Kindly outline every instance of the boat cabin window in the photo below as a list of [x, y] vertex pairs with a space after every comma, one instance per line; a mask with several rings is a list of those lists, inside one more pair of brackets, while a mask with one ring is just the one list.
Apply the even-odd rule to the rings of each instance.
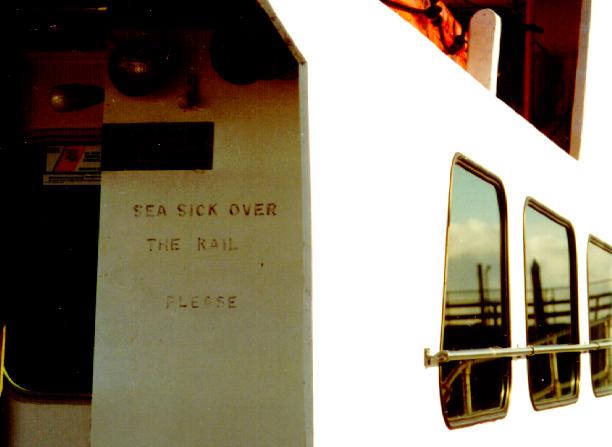
[[[452, 176], [447, 237], [446, 274], [444, 297], [444, 313], [441, 344], [443, 350], [459, 350], [510, 346], [509, 307], [507, 281], [506, 215], [505, 195], [501, 183], [493, 176], [462, 158], [458, 158], [452, 169]], [[507, 359], [450, 361], [440, 366], [439, 381], [441, 402], [445, 421], [450, 428], [454, 428], [503, 417], [507, 408], [511, 371], [511, 361]]]
[[[591, 236], [588, 246], [587, 262], [588, 270], [588, 288], [590, 339], [591, 343], [598, 341], [612, 340], [612, 247]], [[596, 396], [600, 396], [612, 394], [612, 347], [593, 351], [590, 355], [591, 363], [591, 372], [593, 389]]]
[[[527, 322], [527, 344], [533, 346], [575, 344], [579, 343], [578, 330], [578, 314], [575, 264], [576, 266], [574, 235], [569, 223], [530, 199], [525, 209], [524, 224], [525, 270]], [[534, 408], [538, 410], [570, 403], [577, 400], [580, 354], [575, 352], [566, 352], [529, 356], [527, 359], [530, 395]]]

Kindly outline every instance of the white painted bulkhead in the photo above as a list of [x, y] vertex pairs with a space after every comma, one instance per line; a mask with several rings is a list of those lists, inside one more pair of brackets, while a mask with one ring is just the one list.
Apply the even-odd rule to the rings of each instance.
[[[586, 246], [589, 233], [611, 241], [610, 208], [605, 205], [610, 191], [602, 174], [612, 157], [606, 142], [604, 118], [590, 104], [610, 102], [609, 85], [602, 85], [588, 74], [585, 124], [596, 136], [580, 149], [585, 162], [571, 158], [452, 63], [413, 28], [375, 2], [364, 0], [347, 2], [271, 2], [307, 62], [313, 281], [313, 359], [314, 445], [379, 445], [398, 446], [430, 441], [460, 445], [514, 445], [520, 441], [569, 445], [580, 441], [587, 432], [606, 439], [610, 399], [595, 399], [591, 390], [589, 356], [582, 354], [579, 399], [575, 405], [536, 412], [530, 402], [525, 359], [513, 361], [509, 413], [503, 420], [450, 431], [445, 427], [440, 407], [437, 369], [423, 367], [423, 348], [439, 349], [444, 271], [444, 249], [451, 164], [455, 153], [461, 153], [501, 178], [508, 200], [512, 346], [526, 346], [523, 262], [523, 214], [526, 198], [531, 196], [572, 222], [577, 240], [581, 343], [589, 342], [586, 281]], [[604, 41], [606, 2], [592, 1], [598, 20], [592, 19], [590, 41]], [[603, 64], [603, 53], [593, 56], [588, 57]]]
[[177, 445], [301, 445], [305, 444], [304, 333], [304, 274], [300, 134], [297, 80], [261, 82], [238, 87], [220, 79], [209, 64], [210, 34], [186, 32], [183, 45], [191, 49], [192, 67], [200, 81], [201, 105], [186, 112], [176, 104], [179, 89], [148, 98], [128, 98], [107, 85], [104, 123], [214, 122], [213, 170], [193, 171], [104, 171], [102, 184], [96, 336], [92, 412], [92, 446]]

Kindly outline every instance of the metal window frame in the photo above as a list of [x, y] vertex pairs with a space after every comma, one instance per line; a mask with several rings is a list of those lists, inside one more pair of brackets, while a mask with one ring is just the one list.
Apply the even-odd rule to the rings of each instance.
[[[445, 244], [444, 287], [443, 294], [440, 339], [440, 352], [457, 352], [444, 349], [446, 310], [446, 282], [448, 263], [448, 242], [453, 189], [453, 174], [456, 166], [460, 167], [484, 182], [494, 187], [497, 198], [500, 217], [500, 283], [501, 305], [504, 310], [501, 317], [507, 338], [507, 344], [511, 346], [510, 295], [509, 289], [508, 232], [508, 209], [505, 188], [500, 178], [462, 154], [457, 152], [452, 160], [448, 201], [448, 208]], [[510, 364], [506, 373], [503, 378], [502, 394], [500, 407], [450, 418], [443, 410], [445, 423], [449, 429], [461, 428], [483, 422], [501, 419], [507, 415], [509, 405], [512, 381], [512, 368]], [[440, 388], [440, 397], [442, 401], [442, 369], [439, 373], [438, 384]], [[474, 351], [474, 348], [460, 351]]]
[[[591, 302], [589, 270], [589, 249], [591, 244], [612, 256], [612, 246], [602, 240], [590, 234], [587, 243], [586, 263], [587, 267], [587, 309], [590, 309]], [[612, 395], [612, 389], [608, 388], [596, 387], [595, 384], [593, 374], [593, 356], [591, 356], [591, 366], [590, 370], [592, 389], [594, 396], [598, 398]], [[606, 339], [598, 339], [594, 341], [591, 338], [591, 321], [589, 315], [589, 340], [594, 344]], [[612, 350], [612, 346], [608, 347]]]
[[[523, 209], [523, 245], [525, 288], [524, 295], [526, 327], [528, 331], [528, 321], [529, 315], [528, 311], [527, 292], [528, 281], [527, 277], [529, 269], [527, 262], [526, 218], [528, 209], [535, 211], [565, 229], [567, 238], [569, 263], [569, 291], [570, 319], [569, 334], [573, 343], [530, 346], [536, 348], [539, 354], [581, 353], [604, 348], [596, 344], [580, 344], [579, 305], [578, 292], [577, 255], [575, 231], [571, 222], [532, 197], [527, 197]], [[528, 368], [528, 378], [530, 398], [533, 408], [537, 411], [572, 404], [577, 401], [580, 389], [580, 381], [581, 375], [580, 356], [575, 364], [573, 392], [553, 398], [537, 400], [533, 390], [533, 378]], [[530, 334], [526, 333], [527, 342]], [[592, 345], [594, 349], [587, 349]]]

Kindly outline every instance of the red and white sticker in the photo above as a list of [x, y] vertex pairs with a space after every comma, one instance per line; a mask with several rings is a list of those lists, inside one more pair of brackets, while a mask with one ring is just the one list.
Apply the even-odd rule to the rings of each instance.
[[99, 185], [101, 177], [101, 149], [100, 145], [75, 145], [51, 145], [46, 147], [46, 168], [43, 180], [43, 185]]

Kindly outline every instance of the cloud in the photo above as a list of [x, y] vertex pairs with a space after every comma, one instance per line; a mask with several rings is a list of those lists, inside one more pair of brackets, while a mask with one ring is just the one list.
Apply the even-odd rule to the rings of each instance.
[[447, 291], [471, 290], [476, 291], [479, 285], [478, 276], [478, 263], [486, 269], [486, 277], [489, 287], [495, 289], [500, 287], [500, 231], [499, 224], [493, 224], [474, 218], [469, 218], [462, 222], [452, 223], [449, 229], [447, 270]]
[[559, 237], [558, 235], [547, 233], [537, 233], [528, 236], [526, 240], [526, 252], [527, 268], [530, 269], [535, 259], [539, 263], [541, 280], [543, 288], [558, 287], [569, 287], [570, 272], [569, 251], [567, 237]]
[[454, 259], [462, 257], [489, 258], [493, 255], [498, 259], [500, 248], [500, 231], [499, 224], [491, 224], [475, 218], [470, 218], [463, 222], [452, 223], [449, 229], [448, 250], [448, 255], [449, 259]]

